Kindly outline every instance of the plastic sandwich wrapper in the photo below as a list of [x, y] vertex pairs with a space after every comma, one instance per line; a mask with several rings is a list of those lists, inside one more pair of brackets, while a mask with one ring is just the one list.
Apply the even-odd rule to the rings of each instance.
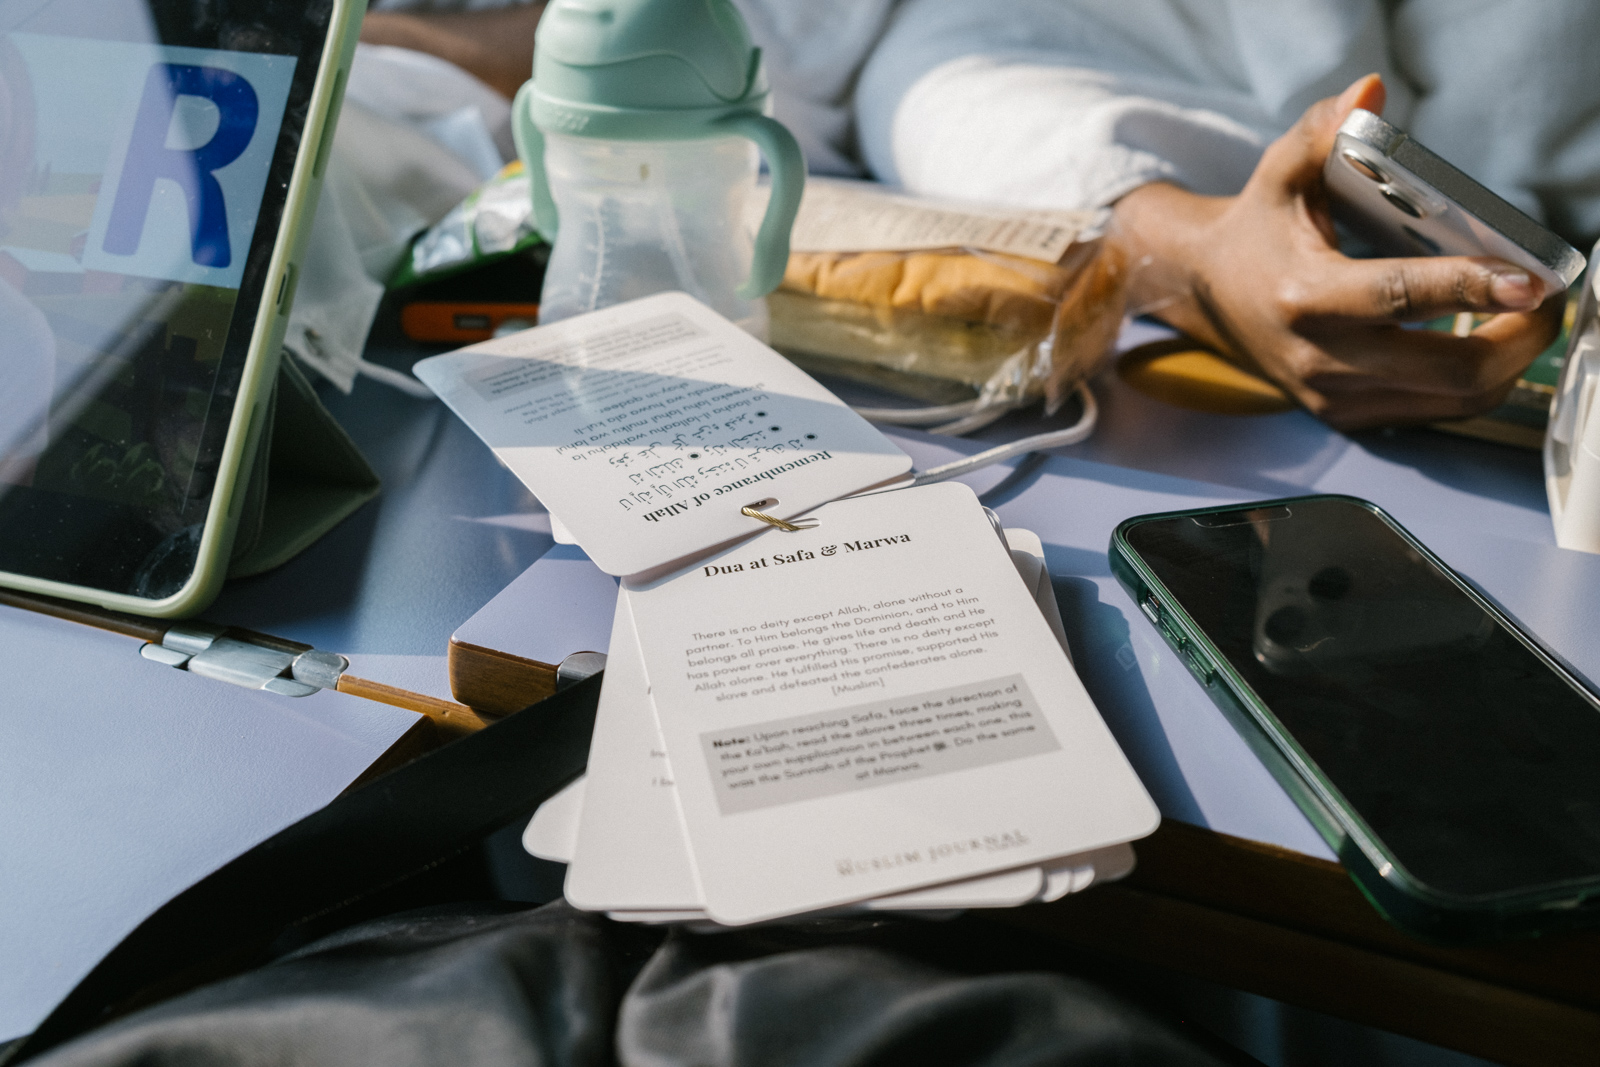
[[[418, 236], [390, 279], [389, 288], [403, 288], [423, 281], [434, 280], [493, 263], [543, 242], [532, 220], [530, 181], [521, 161], [513, 161], [464, 199], [441, 220]], [[536, 301], [538, 294], [529, 293], [529, 301]]]
[[769, 297], [771, 345], [808, 370], [864, 381], [931, 404], [964, 406], [969, 419], [1000, 413], [1042, 397], [1052, 411], [1097, 369], [1110, 350], [1123, 319], [1126, 270], [1118, 251], [1102, 236], [1109, 213], [1005, 208], [939, 202], [912, 197], [871, 183], [815, 178], [810, 180], [791, 237], [791, 256], [782, 286]]

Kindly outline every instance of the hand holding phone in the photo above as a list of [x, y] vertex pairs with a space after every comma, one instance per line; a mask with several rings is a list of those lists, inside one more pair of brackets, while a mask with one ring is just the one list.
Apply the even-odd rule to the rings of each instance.
[[[1116, 206], [1117, 227], [1131, 261], [1149, 264], [1131, 278], [1129, 301], [1281, 386], [1310, 412], [1342, 430], [1466, 417], [1495, 408], [1528, 364], [1555, 338], [1561, 324], [1559, 294], [1525, 266], [1497, 258], [1454, 255], [1353, 259], [1341, 252], [1323, 174], [1344, 121], [1355, 109], [1380, 112], [1385, 98], [1381, 79], [1371, 76], [1309, 109], [1296, 126], [1269, 147], [1243, 190], [1234, 197], [1204, 197], [1169, 184], [1153, 183], [1126, 195]], [[1465, 338], [1402, 326], [1465, 311], [1496, 315]]]

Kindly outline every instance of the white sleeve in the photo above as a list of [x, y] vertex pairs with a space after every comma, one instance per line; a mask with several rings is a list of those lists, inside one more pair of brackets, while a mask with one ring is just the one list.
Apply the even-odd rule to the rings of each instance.
[[851, 94], [862, 67], [882, 35], [898, 0], [734, 0], [763, 56], [776, 118], [792, 131], [804, 151], [810, 171], [815, 173], [861, 175], [850, 107]]
[[927, 195], [1041, 207], [1092, 208], [1107, 205], [1144, 183], [1163, 179], [1212, 196], [1237, 192], [1249, 175], [1265, 142], [1262, 134], [1214, 109], [1178, 105], [1160, 97], [1161, 85], [1145, 88], [1091, 69], [972, 56], [946, 62], [916, 81], [899, 102], [886, 140], [895, 182]]
[[1398, 63], [1421, 94], [1408, 130], [1422, 143], [1505, 198], [1586, 248], [1600, 233], [1600, 11], [1594, 0], [1495, 0], [1467, 5], [1449, 0], [1405, 0], [1395, 17], [1394, 46]]
[[[1379, 0], [1160, 0], [1121, 0], [1116, 5], [1073, 0], [912, 0], [903, 8], [864, 73], [855, 98], [863, 153], [878, 177], [925, 194], [1057, 207], [1096, 208], [1151, 180], [1167, 180], [1209, 195], [1238, 192], [1267, 143], [1294, 123], [1306, 106], [1375, 69], [1397, 83], [1388, 58], [1387, 25]], [[1403, 84], [1392, 84], [1391, 97], [1403, 114], [1411, 96]]]

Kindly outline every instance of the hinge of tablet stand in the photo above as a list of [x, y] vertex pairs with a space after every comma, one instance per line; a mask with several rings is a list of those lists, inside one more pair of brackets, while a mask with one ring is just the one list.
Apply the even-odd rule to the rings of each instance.
[[334, 689], [349, 664], [343, 656], [313, 649], [291, 651], [253, 640], [247, 635], [202, 623], [183, 623], [169, 628], [159, 643], [147, 643], [141, 647], [141, 655], [156, 662], [248, 689], [263, 690], [293, 697], [303, 697], [322, 689]]

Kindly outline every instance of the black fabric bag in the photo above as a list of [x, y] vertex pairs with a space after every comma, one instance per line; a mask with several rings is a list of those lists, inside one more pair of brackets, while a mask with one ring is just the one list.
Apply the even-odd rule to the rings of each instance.
[[382, 1064], [391, 1067], [502, 1067], [509, 1064], [574, 1067], [888, 1067], [901, 1064], [1019, 1067], [1125, 1065], [1218, 1066], [1238, 1059], [1219, 1059], [1168, 1024], [1082, 980], [1045, 972], [959, 975], [877, 942], [910, 926], [926, 939], [939, 939], [940, 927], [907, 921], [808, 924], [779, 943], [769, 935], [671, 933], [616, 923], [555, 903], [531, 910], [456, 905], [373, 920], [330, 936], [270, 964], [134, 1013], [33, 1060], [34, 1067], [175, 1067]]
[[506, 1064], [649, 1067], [869, 1067], [910, 1063], [1011, 1067], [1145, 1064], [1202, 1067], [1253, 1062], [1201, 1034], [1175, 1026], [1091, 983], [1053, 972], [1000, 970], [967, 926], [899, 919], [831, 920], [701, 935], [610, 922], [557, 903], [529, 909], [500, 902], [443, 905], [341, 925], [392, 886], [450, 860], [551, 795], [583, 770], [600, 683], [597, 677], [432, 753], [340, 799], [237, 859], [166, 905], [119, 945], [32, 1035], [0, 1055], [0, 1062], [38, 1067], [266, 1067], [379, 1064], [389, 1067], [499, 1067]]

